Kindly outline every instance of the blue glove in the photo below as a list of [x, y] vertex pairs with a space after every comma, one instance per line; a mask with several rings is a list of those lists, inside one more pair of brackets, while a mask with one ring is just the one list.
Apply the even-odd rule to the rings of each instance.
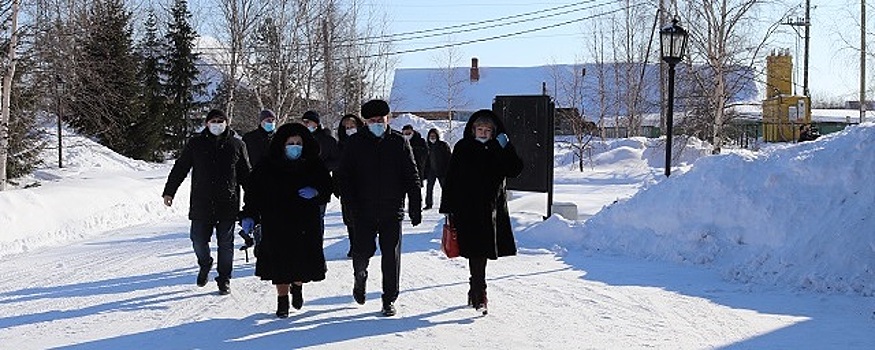
[[315, 189], [311, 187], [306, 187], [302, 188], [298, 191], [298, 195], [303, 198], [307, 199], [311, 199], [317, 196], [319, 192]]
[[497, 134], [496, 139], [502, 148], [505, 148], [507, 144], [509, 141], [508, 136], [504, 133], [502, 133], [498, 135]]
[[250, 233], [253, 229], [255, 225], [254, 221], [252, 218], [246, 217], [241, 220], [241, 226], [244, 232], [246, 233]]

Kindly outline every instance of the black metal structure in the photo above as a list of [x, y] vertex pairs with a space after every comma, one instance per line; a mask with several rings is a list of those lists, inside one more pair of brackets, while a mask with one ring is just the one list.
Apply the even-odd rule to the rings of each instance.
[[508, 179], [506, 187], [510, 190], [548, 193], [547, 217], [552, 215], [553, 190], [554, 126], [555, 105], [551, 97], [547, 95], [523, 95], [521, 96], [496, 96], [493, 103], [492, 109], [504, 123], [509, 138], [514, 145], [525, 166], [519, 177]]

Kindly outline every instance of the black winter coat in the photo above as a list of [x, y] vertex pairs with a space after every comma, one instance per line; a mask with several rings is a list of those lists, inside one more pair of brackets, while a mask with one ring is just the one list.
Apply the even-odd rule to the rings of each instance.
[[[327, 169], [314, 151], [311, 157], [307, 155], [296, 161], [291, 161], [281, 156], [270, 156], [256, 166], [252, 174], [244, 199], [244, 207], [240, 217], [249, 217], [260, 223], [262, 228], [262, 239], [260, 243], [255, 275], [264, 280], [271, 280], [278, 284], [300, 281], [304, 282], [324, 280], [327, 269], [324, 256], [321, 235], [321, 225], [319, 205], [328, 201], [331, 194], [331, 178]], [[307, 186], [315, 188], [319, 194], [310, 200], [299, 196], [298, 191]]]
[[250, 163], [254, 169], [261, 159], [267, 155], [270, 142], [273, 132], [269, 133], [261, 127], [260, 127], [243, 135], [242, 139], [246, 145]]
[[449, 163], [452, 153], [448, 144], [439, 139], [434, 143], [428, 142], [429, 151], [428, 160], [426, 163], [425, 170], [426, 177], [433, 176], [441, 178], [446, 176]]
[[415, 131], [414, 132], [409, 142], [413, 152], [420, 180], [425, 179], [425, 171], [426, 165], [428, 161], [429, 155], [429, 148], [419, 132]]
[[225, 220], [236, 220], [240, 206], [240, 188], [246, 182], [250, 172], [250, 165], [244, 142], [230, 128], [217, 137], [206, 129], [189, 139], [175, 163], [169, 175], [163, 191], [163, 195], [173, 197], [191, 169], [192, 174], [190, 200], [189, 219], [214, 221]]
[[[492, 259], [516, 254], [516, 247], [507, 207], [506, 178], [519, 176], [523, 168], [523, 164], [512, 143], [508, 143], [503, 149], [495, 139], [482, 143], [473, 138], [473, 133], [468, 134], [468, 129], [473, 129], [470, 120], [465, 137], [455, 145], [451, 158], [447, 175], [442, 194], [440, 212], [452, 214], [453, 223], [456, 227], [461, 256], [468, 258], [481, 257]], [[497, 128], [495, 135], [505, 132], [500, 120], [495, 120]]]
[[337, 144], [337, 140], [332, 136], [330, 131], [321, 127], [312, 134], [318, 143], [319, 147], [319, 155], [330, 172], [336, 170], [340, 161], [340, 151]]
[[378, 217], [397, 216], [398, 220], [403, 219], [405, 195], [409, 198], [408, 208], [411, 213], [421, 213], [421, 185], [410, 145], [403, 138], [399, 132], [388, 129], [380, 139], [365, 129], [348, 137], [337, 173], [344, 204], [353, 211], [353, 217]]

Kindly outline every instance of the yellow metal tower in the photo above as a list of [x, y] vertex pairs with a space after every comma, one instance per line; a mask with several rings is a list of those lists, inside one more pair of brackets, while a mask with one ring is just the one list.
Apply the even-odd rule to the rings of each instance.
[[800, 126], [811, 122], [810, 100], [809, 96], [794, 96], [792, 92], [792, 58], [786, 50], [774, 52], [767, 57], [766, 99], [762, 103], [764, 142], [790, 142], [798, 139]]

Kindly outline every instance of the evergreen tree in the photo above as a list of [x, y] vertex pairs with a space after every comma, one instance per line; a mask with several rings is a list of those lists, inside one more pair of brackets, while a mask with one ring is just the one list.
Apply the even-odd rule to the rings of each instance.
[[167, 105], [164, 122], [167, 131], [164, 142], [164, 149], [168, 151], [180, 151], [188, 135], [195, 128], [193, 114], [197, 112], [200, 106], [194, 97], [202, 92], [204, 85], [197, 81], [199, 73], [196, 63], [199, 58], [199, 53], [194, 52], [194, 42], [198, 35], [190, 23], [191, 14], [188, 9], [187, 0], [175, 0], [171, 12], [171, 17], [165, 37], [166, 47], [164, 60], [166, 65], [166, 78], [165, 93], [167, 97]]
[[131, 156], [139, 146], [132, 138], [134, 130], [131, 126], [139, 115], [138, 104], [139, 87], [136, 79], [137, 61], [133, 53], [132, 32], [130, 25], [131, 13], [125, 10], [123, 0], [100, 0], [92, 2], [88, 15], [88, 24], [84, 29], [84, 36], [82, 44], [83, 64], [78, 67], [76, 72], [78, 76], [73, 93], [74, 97], [70, 104], [73, 113], [69, 123], [82, 133], [96, 138], [104, 145], [126, 156]]
[[139, 116], [132, 126], [132, 138], [141, 146], [132, 154], [134, 158], [152, 161], [158, 161], [163, 160], [163, 154], [161, 146], [165, 131], [164, 118], [166, 101], [162, 79], [161, 63], [162, 49], [162, 42], [158, 35], [157, 20], [154, 12], [150, 11], [144, 24], [145, 28], [144, 36], [139, 46], [139, 54], [140, 64], [137, 76], [141, 88], [140, 99], [140, 112]]

